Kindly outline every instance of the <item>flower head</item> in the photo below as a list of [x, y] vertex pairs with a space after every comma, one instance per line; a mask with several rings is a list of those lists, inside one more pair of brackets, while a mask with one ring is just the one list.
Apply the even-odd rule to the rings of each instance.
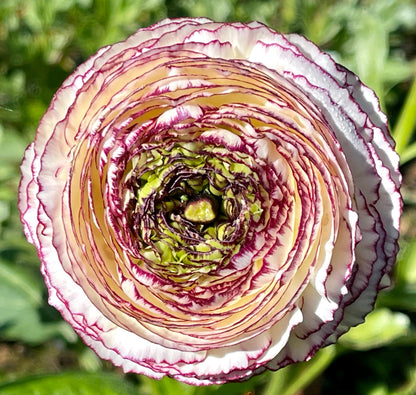
[[281, 35], [258, 23], [217, 23], [200, 18], [166, 20], [136, 33], [124, 41], [101, 49], [77, 69], [58, 90], [40, 124], [34, 142], [28, 147], [22, 165], [19, 206], [26, 236], [37, 248], [49, 294], [49, 300], [95, 353], [127, 371], [159, 378], [167, 375], [194, 385], [212, 384], [245, 378], [267, 369], [278, 369], [290, 363], [308, 359], [321, 347], [333, 342], [352, 326], [361, 322], [373, 306], [378, 291], [388, 284], [388, 276], [396, 256], [400, 210], [398, 159], [375, 94], [356, 77], [300, 35]]

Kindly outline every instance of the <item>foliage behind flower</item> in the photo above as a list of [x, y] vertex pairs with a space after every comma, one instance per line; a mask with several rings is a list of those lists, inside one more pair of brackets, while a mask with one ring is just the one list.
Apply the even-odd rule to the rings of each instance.
[[396, 256], [400, 209], [398, 158], [374, 93], [349, 72], [300, 35], [279, 35], [261, 24], [223, 24], [200, 18], [166, 20], [134, 34], [127, 40], [102, 49], [76, 70], [61, 86], [41, 122], [34, 142], [28, 147], [22, 166], [19, 205], [26, 236], [37, 248], [50, 295], [49, 300], [97, 354], [128, 371], [159, 378], [167, 375], [191, 384], [204, 385], [240, 379], [309, 358], [321, 347], [332, 343], [352, 326], [361, 322], [373, 306], [378, 291], [385, 286]]

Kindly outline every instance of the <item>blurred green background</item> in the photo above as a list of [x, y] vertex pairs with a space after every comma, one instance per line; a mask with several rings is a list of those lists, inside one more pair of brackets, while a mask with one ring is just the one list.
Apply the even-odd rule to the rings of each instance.
[[[138, 394], [142, 395], [219, 394], [279, 394], [359, 394], [416, 394], [416, 144], [414, 136], [416, 121], [416, 85], [413, 81], [416, 74], [416, 2], [412, 0], [323, 1], [313, 0], [36, 0], [2, 0], [0, 4], [0, 394]], [[392, 132], [402, 159], [404, 210], [402, 222], [401, 250], [394, 274], [394, 286], [379, 295], [375, 311], [368, 316], [366, 323], [350, 331], [335, 345], [321, 350], [311, 361], [255, 377], [246, 382], [200, 388], [184, 385], [170, 379], [156, 381], [137, 375], [125, 375], [109, 363], [99, 359], [83, 344], [55, 310], [48, 306], [46, 289], [39, 271], [39, 261], [33, 247], [24, 238], [16, 206], [20, 162], [25, 148], [33, 139], [37, 125], [57, 89], [74, 68], [102, 46], [121, 40], [141, 27], [149, 26], [163, 17], [206, 16], [218, 21], [260, 21], [281, 32], [300, 32], [332, 54], [338, 61], [358, 74], [362, 80], [376, 91], [389, 118]]]

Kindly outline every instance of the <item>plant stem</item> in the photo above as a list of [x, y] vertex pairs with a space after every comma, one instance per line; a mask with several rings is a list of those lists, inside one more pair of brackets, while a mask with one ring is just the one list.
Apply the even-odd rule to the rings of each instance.
[[314, 357], [309, 362], [302, 362], [296, 365], [289, 366], [281, 370], [271, 374], [271, 379], [264, 390], [264, 395], [294, 395], [311, 383], [329, 366], [337, 354], [335, 344], [319, 350]]

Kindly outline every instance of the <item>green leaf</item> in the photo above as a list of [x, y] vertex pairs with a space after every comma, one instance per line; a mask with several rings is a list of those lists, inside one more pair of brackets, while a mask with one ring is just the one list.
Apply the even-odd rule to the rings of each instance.
[[[23, 268], [0, 261], [0, 333], [1, 337], [6, 339], [23, 341], [29, 343], [39, 344], [53, 337], [62, 336], [69, 341], [73, 341], [76, 338], [71, 328], [61, 319], [49, 321], [43, 321], [41, 315], [41, 310], [48, 311], [45, 307], [45, 302], [42, 296], [44, 289], [38, 278]], [[53, 313], [56, 313], [50, 308]]]
[[380, 294], [378, 301], [378, 305], [391, 308], [405, 310], [409, 312], [416, 312], [416, 287], [412, 286], [397, 286], [388, 292]]
[[198, 387], [193, 386], [185, 384], [173, 379], [167, 377], [157, 380], [152, 379], [145, 376], [141, 376], [141, 395], [193, 395]]
[[259, 382], [260, 383], [267, 377], [269, 377], [267, 373], [259, 376], [253, 377], [247, 381], [243, 382], [227, 383], [222, 385], [210, 386], [203, 388], [198, 388], [194, 395], [233, 395], [250, 394], [254, 394], [257, 387]]
[[349, 348], [357, 350], [367, 350], [389, 345], [396, 339], [406, 336], [410, 331], [410, 320], [407, 315], [399, 312], [393, 312], [386, 308], [379, 308], [370, 313], [367, 317], [365, 323], [352, 329], [340, 338], [339, 343]]
[[15, 381], [0, 385], [0, 393], [3, 395], [95, 395], [123, 395], [138, 394], [134, 386], [115, 374], [105, 373], [86, 373], [70, 372], [53, 375], [45, 375], [33, 377], [28, 377]]
[[[22, 137], [21, 135], [11, 133], [8, 131], [0, 124], [0, 147], [3, 149], [0, 149], [0, 164], [3, 166], [13, 167], [13, 170], [17, 170], [23, 156], [24, 150], [26, 149], [27, 143]], [[4, 174], [3, 168], [1, 174]]]
[[396, 286], [410, 286], [416, 287], [416, 240], [413, 240], [407, 243], [402, 243], [401, 249], [398, 261], [395, 268], [395, 276]]
[[[42, 303], [41, 288], [36, 280], [25, 270], [19, 267], [0, 261], [0, 297], [0, 310], [2, 306], [4, 310], [9, 305], [14, 302], [12, 296], [17, 296], [15, 301], [16, 307], [19, 305], [28, 305], [36, 307]], [[10, 296], [7, 298], [7, 293]], [[4, 315], [1, 315], [3, 320]]]
[[399, 154], [404, 156], [406, 161], [412, 159], [416, 156], [409, 155], [409, 154], [406, 150], [411, 139], [416, 126], [416, 78], [415, 78], [407, 96], [405, 102], [403, 106], [397, 122], [392, 133], [394, 138], [396, 142], [396, 150]]
[[403, 151], [403, 152], [400, 156], [401, 161], [401, 165], [402, 165], [406, 163], [415, 158], [416, 158], [416, 142], [409, 144]]
[[351, 43], [354, 48], [354, 57], [355, 69], [362, 80], [373, 89], [381, 100], [384, 98], [383, 73], [388, 53], [388, 33], [383, 23], [380, 23], [380, 19], [368, 13], [364, 13], [354, 32], [354, 37]]

